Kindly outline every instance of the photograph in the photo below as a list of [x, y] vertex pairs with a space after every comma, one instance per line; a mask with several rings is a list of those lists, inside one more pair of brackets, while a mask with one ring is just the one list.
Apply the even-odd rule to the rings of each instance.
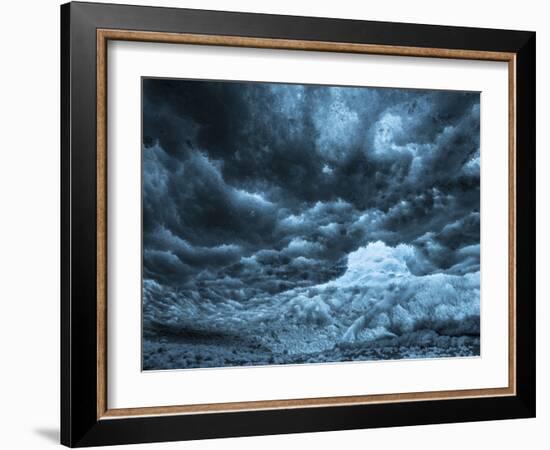
[[439, 358], [474, 357], [480, 356], [480, 92], [382, 87], [342, 86], [142, 77], [142, 370], [161, 370]]
[[2, 149], [0, 156], [2, 286], [2, 426], [0, 450], [42, 450], [62, 448], [141, 450], [521, 450], [545, 448], [550, 440], [550, 301], [550, 207], [550, 126], [550, 17], [544, 2], [485, 2], [466, 0], [446, 5], [435, 0], [356, 1], [236, 0], [32, 0], [2, 4]]
[[[286, 435], [299, 447], [353, 446], [350, 439], [312, 444], [315, 435], [376, 428], [382, 439], [411, 447], [407, 433], [422, 433], [423, 425], [444, 426], [434, 445], [462, 448], [487, 444], [516, 449], [532, 420], [480, 432], [450, 434], [446, 425], [480, 421], [484, 430], [497, 420], [528, 419], [537, 416], [536, 291], [536, 122], [537, 20], [518, 9], [501, 14], [477, 4], [450, 13], [416, 5], [418, 20], [387, 4], [319, 9], [278, 3], [277, 8], [253, 4], [232, 10], [189, 3], [151, 6], [144, 0], [142, 5], [72, 2], [59, 7], [59, 128], [59, 165], [59, 356], [57, 360], [59, 377], [59, 442], [70, 447], [130, 444]], [[20, 203], [15, 226], [31, 230], [42, 223], [36, 187], [25, 173], [30, 199]], [[27, 121], [8, 151], [21, 149], [30, 128], [41, 139], [41, 121]], [[29, 48], [26, 71], [16, 71], [29, 87], [37, 77], [24, 78], [43, 62]], [[9, 113], [28, 118], [27, 105], [20, 103]], [[22, 268], [29, 255], [14, 238]], [[23, 352], [36, 367], [34, 352]]]

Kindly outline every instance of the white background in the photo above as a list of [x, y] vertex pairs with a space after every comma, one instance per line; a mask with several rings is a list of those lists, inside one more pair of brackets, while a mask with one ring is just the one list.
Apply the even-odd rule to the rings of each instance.
[[[501, 387], [508, 386], [508, 254], [508, 171], [506, 154], [508, 147], [508, 71], [506, 62], [392, 57], [377, 55], [346, 55], [330, 53], [290, 51], [127, 42], [113, 42], [108, 45], [108, 114], [109, 119], [108, 150], [108, 253], [108, 408], [119, 408], [168, 405], [375, 394]], [[140, 196], [141, 182], [141, 116], [140, 93], [142, 75], [163, 77], [214, 78], [237, 80], [276, 81], [328, 84], [411, 87], [437, 89], [456, 89], [481, 92], [481, 257], [483, 269], [481, 276], [481, 357], [310, 365], [292, 365], [175, 371], [141, 371], [141, 200]]]
[[[0, 91], [0, 121], [2, 133], [0, 157], [0, 203], [2, 207], [0, 242], [2, 294], [2, 321], [0, 327], [1, 368], [0, 377], [1, 421], [0, 446], [9, 449], [39, 449], [56, 445], [58, 438], [59, 406], [59, 48], [59, 2], [55, 0], [28, 1], [22, 2], [7, 2], [3, 5], [1, 34], [2, 64]], [[542, 81], [550, 79], [549, 62], [550, 34], [544, 2], [532, 0], [495, 2], [468, 0], [447, 4], [437, 1], [416, 1], [358, 2], [354, 0], [325, 1], [267, 0], [262, 2], [241, 0], [163, 1], [156, 2], [132, 0], [132, 3], [364, 19], [537, 30], [537, 124], [538, 128], [537, 153], [538, 214], [537, 221], [537, 278], [543, 282], [548, 276], [550, 264], [544, 254], [550, 250], [547, 230], [550, 226], [547, 197], [542, 194], [550, 192], [550, 178], [545, 172], [550, 169], [549, 136], [543, 124], [548, 124], [549, 86]], [[446, 449], [484, 448], [513, 449], [526, 446], [535, 449], [547, 447], [550, 422], [550, 389], [546, 381], [550, 377], [549, 327], [542, 328], [548, 317], [549, 287], [542, 282], [537, 286], [538, 326], [538, 419], [371, 430], [217, 440], [200, 442], [142, 445], [136, 448], [224, 449], [335, 448], [350, 447]]]

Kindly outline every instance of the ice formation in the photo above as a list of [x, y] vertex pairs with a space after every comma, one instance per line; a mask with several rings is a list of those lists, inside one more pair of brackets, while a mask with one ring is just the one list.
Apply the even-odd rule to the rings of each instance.
[[413, 246], [402, 244], [392, 248], [377, 240], [348, 254], [347, 268], [342, 275], [328, 282], [307, 287], [298, 287], [274, 294], [246, 290], [236, 282], [235, 288], [222, 291], [214, 286], [190, 291], [168, 288], [146, 279], [143, 285], [144, 353], [144, 369], [155, 369], [316, 362], [448, 356], [470, 356], [479, 354], [480, 271], [461, 275], [442, 273], [419, 276], [413, 274], [409, 267], [415, 257]]

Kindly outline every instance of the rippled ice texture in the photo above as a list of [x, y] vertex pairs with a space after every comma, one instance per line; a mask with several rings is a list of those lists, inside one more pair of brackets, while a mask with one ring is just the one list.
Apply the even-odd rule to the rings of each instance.
[[480, 271], [457, 275], [439, 273], [415, 277], [408, 268], [415, 256], [414, 247], [403, 244], [391, 248], [378, 240], [356, 250], [348, 256], [347, 268], [341, 276], [328, 282], [308, 287], [298, 287], [273, 295], [265, 292], [249, 297], [238, 290], [217, 292], [215, 286], [208, 292], [187, 291], [164, 287], [152, 280], [144, 280], [143, 369], [162, 369], [308, 363], [479, 355], [480, 305]]

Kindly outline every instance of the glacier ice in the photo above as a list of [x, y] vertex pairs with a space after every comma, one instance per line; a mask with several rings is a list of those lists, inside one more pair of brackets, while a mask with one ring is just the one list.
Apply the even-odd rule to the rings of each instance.
[[223, 289], [216, 285], [203, 287], [200, 291], [169, 288], [147, 279], [143, 283], [144, 368], [168, 369], [173, 368], [312, 362], [440, 356], [471, 356], [479, 353], [480, 311], [480, 271], [460, 275], [444, 273], [414, 275], [409, 268], [416, 258], [413, 246], [402, 244], [392, 247], [377, 240], [348, 254], [347, 268], [341, 276], [328, 282], [307, 287], [297, 287], [274, 294], [257, 290]]

